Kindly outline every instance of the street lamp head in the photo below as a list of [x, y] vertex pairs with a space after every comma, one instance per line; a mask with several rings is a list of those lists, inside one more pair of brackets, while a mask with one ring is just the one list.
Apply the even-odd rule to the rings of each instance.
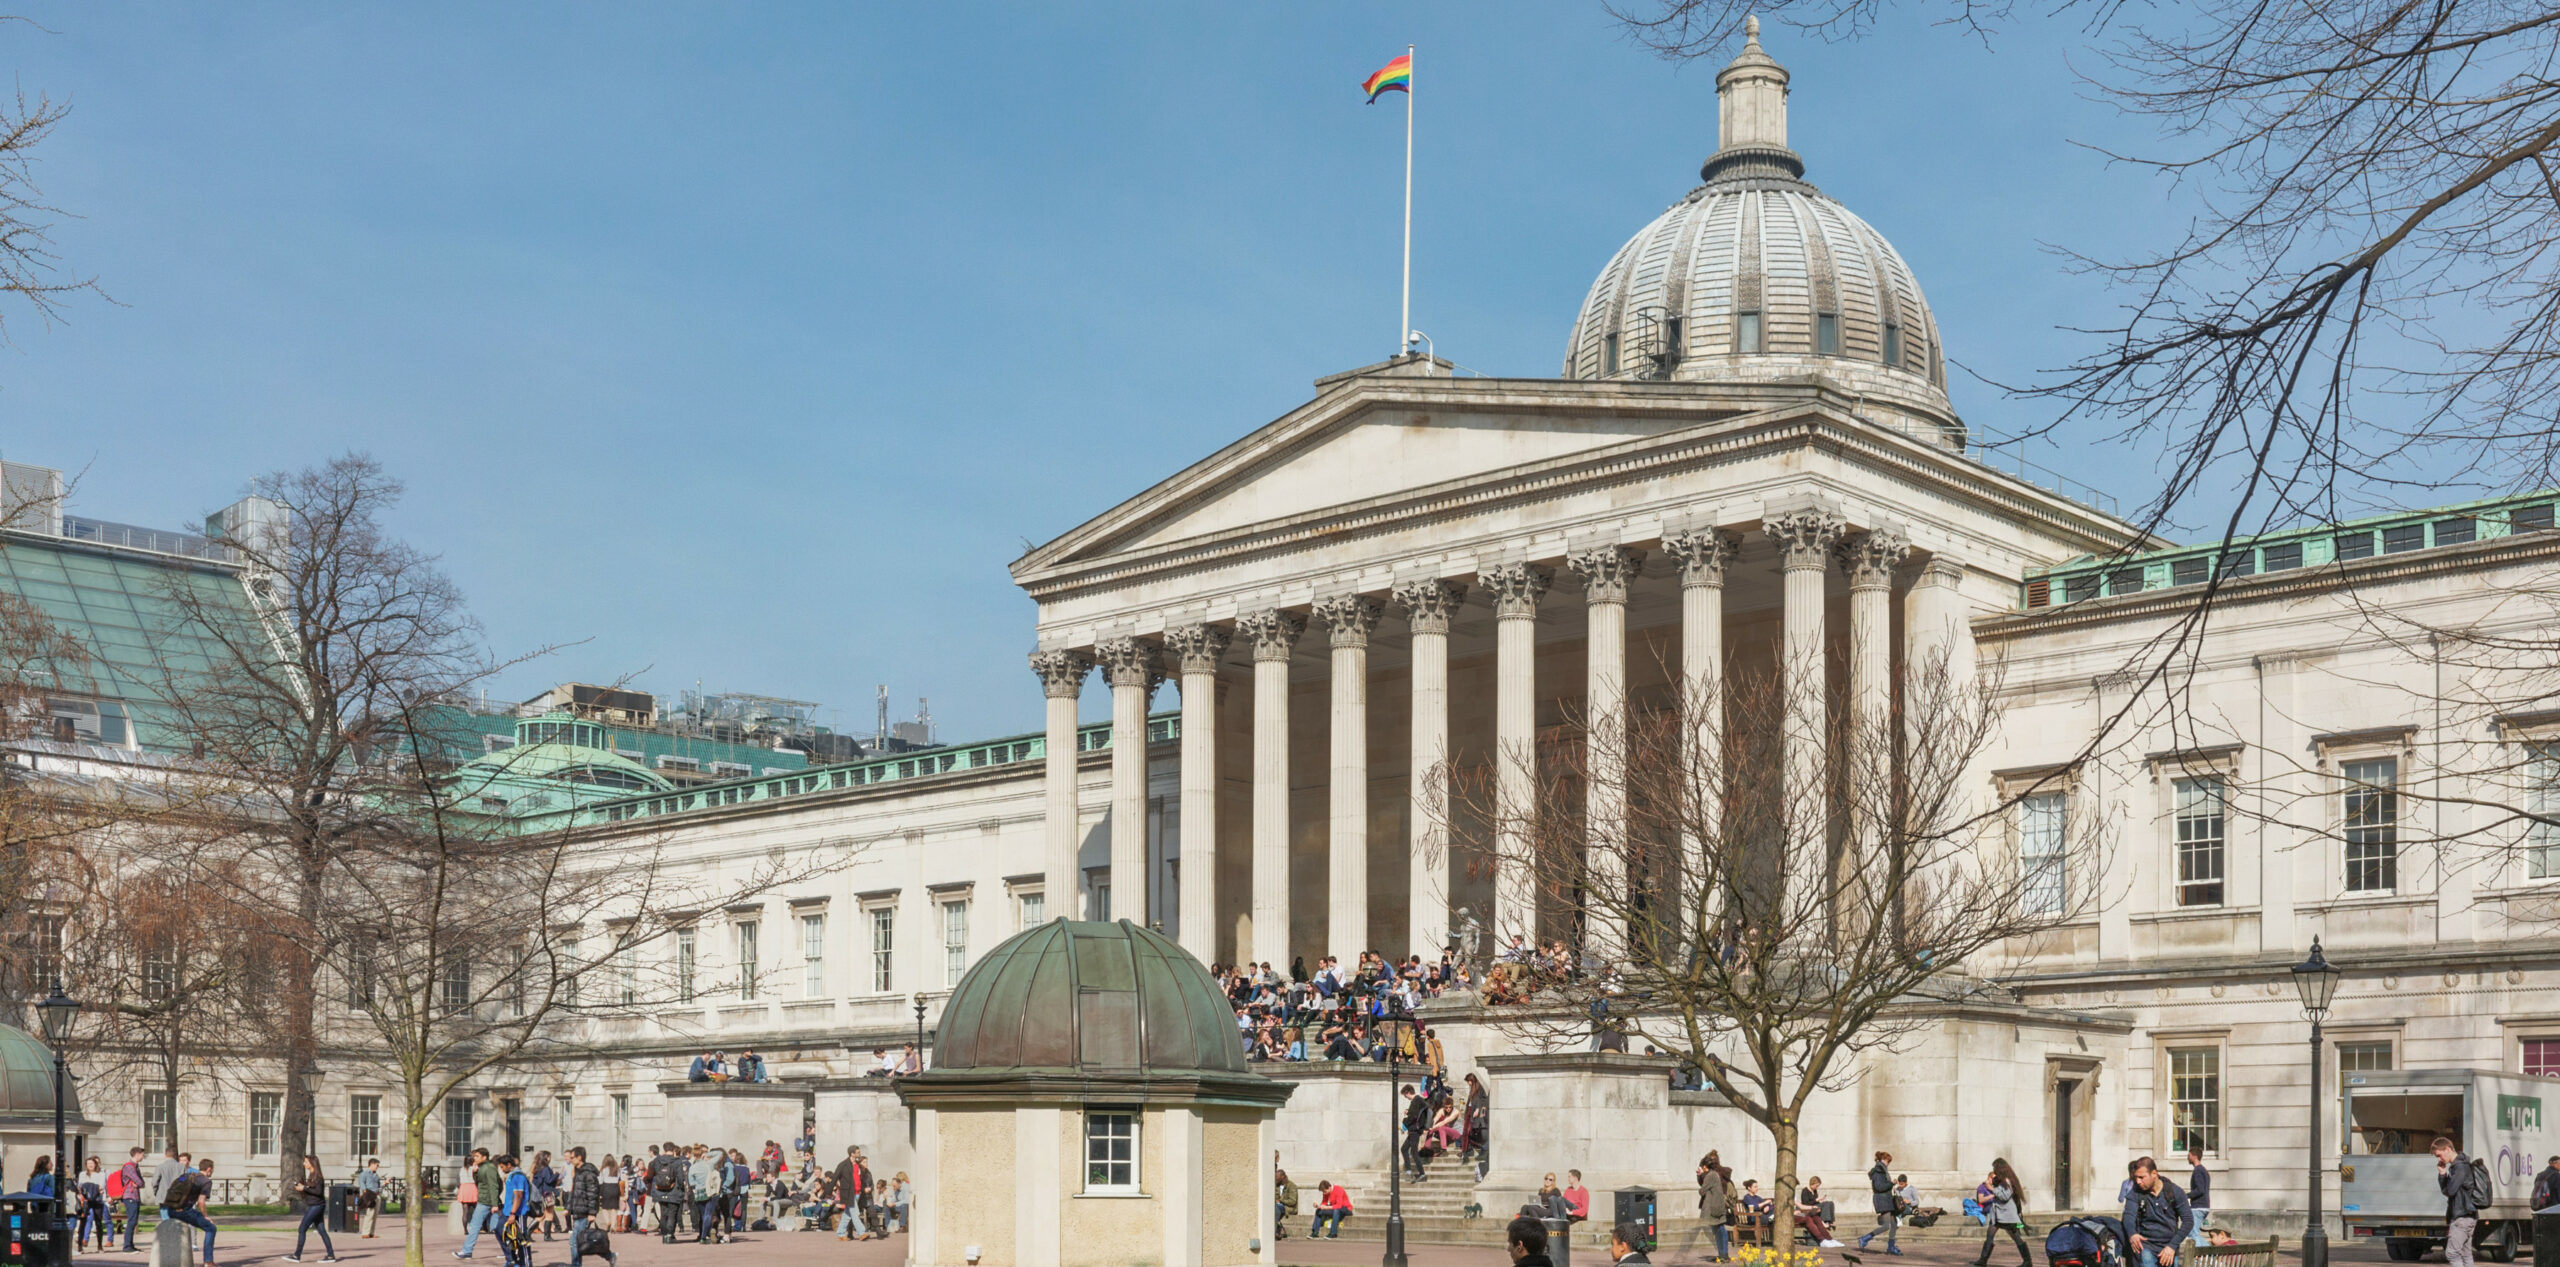
[[73, 1015], [79, 1010], [81, 1005], [64, 994], [61, 982], [57, 978], [47, 997], [37, 1004], [43, 1031], [48, 1042], [58, 1046], [68, 1032]]
[[2341, 970], [2328, 962], [2316, 936], [2311, 945], [2309, 956], [2304, 962], [2293, 967], [2292, 971], [2305, 1015], [2316, 1022], [2329, 1012], [2341, 975]]

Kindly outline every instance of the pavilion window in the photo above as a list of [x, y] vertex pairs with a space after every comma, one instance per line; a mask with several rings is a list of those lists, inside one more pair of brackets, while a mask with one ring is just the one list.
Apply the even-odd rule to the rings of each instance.
[[2303, 543], [2296, 541], [2266, 546], [2262, 551], [2262, 571], [2271, 573], [2299, 568], [2303, 562]]
[[2433, 526], [2433, 544], [2437, 546], [2465, 543], [2475, 540], [2477, 535], [2476, 521], [2469, 517], [2452, 517], [2436, 521]]
[[1137, 1158], [1137, 1113], [1124, 1111], [1090, 1111], [1085, 1116], [1086, 1166], [1084, 1190], [1087, 1194], [1134, 1195], [1140, 1192]]
[[1839, 351], [1838, 315], [1831, 313], [1821, 313], [1816, 317], [1817, 353], [1824, 355], [1837, 355]]
[[2374, 556], [2373, 534], [2369, 531], [2356, 531], [2337, 535], [2334, 540], [2334, 557], [2339, 560], [2361, 559]]
[[1740, 354], [1758, 354], [1762, 349], [1762, 314], [1756, 310], [1739, 313], [1737, 320], [1735, 342], [1735, 351]]
[[2510, 513], [2509, 522], [2511, 531], [2519, 532], [2551, 529], [2555, 524], [2554, 505], [2547, 504], [2519, 507]]
[[2421, 523], [2388, 526], [2383, 529], [2383, 552], [2388, 554], [2412, 551], [2424, 548], [2426, 544], [2426, 525]]

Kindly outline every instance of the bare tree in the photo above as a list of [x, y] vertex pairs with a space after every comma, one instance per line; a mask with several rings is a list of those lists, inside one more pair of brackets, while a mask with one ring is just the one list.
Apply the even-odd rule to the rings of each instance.
[[[1812, 1095], [1853, 1078], [1857, 1053], [1895, 1047], [1931, 1021], [1930, 1005], [1979, 987], [1976, 971], [2090, 909], [2097, 871], [2095, 833], [2058, 819], [2027, 857], [2008, 834], [2015, 799], [2070, 777], [2062, 770], [2005, 798], [1988, 795], [1979, 760], [1997, 719], [1982, 690], [1950, 683], [1942, 662], [1907, 667], [1899, 726], [1838, 724], [1791, 746], [1788, 706], [1776, 681], [1747, 677], [1728, 686], [1682, 685], [1615, 725], [1575, 720], [1543, 747], [1534, 799], [1510, 806], [1498, 794], [1498, 771], [1459, 771], [1443, 824], [1454, 847], [1481, 849], [1564, 926], [1566, 946], [1507, 956], [1491, 969], [1484, 997], [1498, 1023], [1539, 1043], [1576, 1042], [1600, 1032], [1639, 1038], [1702, 1070], [1710, 1084], [1771, 1133], [1777, 1193], [1794, 1191], [1802, 1115]], [[1781, 1244], [1793, 1226], [1790, 1201], [1779, 1199]], [[1827, 771], [1806, 781], [1809, 750]], [[1592, 790], [1623, 785], [1623, 798]]]
[[124, 840], [97, 841], [98, 852], [117, 855], [85, 876], [73, 954], [83, 968], [77, 990], [84, 1010], [74, 1038], [86, 1080], [122, 1074], [165, 1095], [170, 1106], [167, 1142], [177, 1144], [180, 1123], [174, 1107], [187, 1084], [219, 1081], [258, 1048], [240, 1042], [264, 982], [262, 969], [275, 959], [252, 913], [235, 908], [233, 895], [246, 889], [230, 872], [237, 860], [197, 857], [181, 868], [157, 863], [134, 848], [136, 836], [147, 843], [156, 833], [147, 825]]

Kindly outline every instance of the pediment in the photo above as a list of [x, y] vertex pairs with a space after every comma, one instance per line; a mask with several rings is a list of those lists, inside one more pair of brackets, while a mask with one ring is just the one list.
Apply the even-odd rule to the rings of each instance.
[[1619, 392], [1598, 393], [1577, 382], [1509, 382], [1512, 391], [1487, 390], [1484, 380], [1399, 380], [1348, 387], [1315, 400], [1024, 557], [1012, 568], [1017, 578], [1122, 554], [1153, 554], [1186, 544], [1278, 529], [1429, 491], [1508, 481], [1587, 455], [1613, 452], [1750, 412], [1753, 404], [1715, 394], [1656, 401], [1654, 407], [1630, 408]]

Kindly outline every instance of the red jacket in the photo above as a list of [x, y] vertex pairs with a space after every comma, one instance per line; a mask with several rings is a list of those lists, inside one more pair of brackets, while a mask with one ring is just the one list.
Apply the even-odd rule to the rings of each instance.
[[1589, 1218], [1589, 1191], [1580, 1185], [1563, 1189], [1562, 1193], [1574, 1217], [1584, 1219]]
[[1352, 1202], [1345, 1186], [1335, 1185], [1327, 1190], [1318, 1206], [1319, 1209], [1338, 1209], [1348, 1212], [1352, 1210]]

